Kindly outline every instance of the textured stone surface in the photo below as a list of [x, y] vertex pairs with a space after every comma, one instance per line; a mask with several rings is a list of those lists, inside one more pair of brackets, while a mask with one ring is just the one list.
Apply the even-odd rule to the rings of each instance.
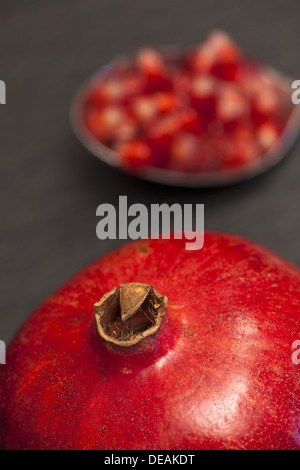
[[236, 233], [253, 239], [300, 266], [299, 236], [300, 221], [299, 175], [300, 171], [299, 142], [284, 162], [271, 172], [246, 184], [215, 190], [188, 190], [163, 187], [136, 180], [104, 165], [91, 156], [73, 137], [68, 120], [69, 103], [76, 88], [90, 74], [117, 54], [131, 52], [145, 44], [155, 45], [201, 41], [212, 28], [220, 27], [228, 31], [249, 54], [257, 56], [288, 74], [300, 79], [300, 63], [298, 59], [300, 46], [299, 22], [300, 6], [299, 0], [226, 1], [196, 0], [153, 0], [149, 1], [125, 0], [54, 0], [48, 3], [35, 0], [19, 0], [1, 5], [0, 30], [0, 78], [7, 83], [7, 104], [0, 107], [0, 210], [1, 222], [0, 267], [0, 338], [7, 341], [35, 306], [76, 271], [97, 257], [122, 243], [121, 241], [99, 241], [96, 236], [96, 207], [103, 202], [117, 203], [119, 194], [128, 195], [128, 203], [141, 202], [147, 204], [163, 202], [205, 203], [205, 223], [207, 229]]

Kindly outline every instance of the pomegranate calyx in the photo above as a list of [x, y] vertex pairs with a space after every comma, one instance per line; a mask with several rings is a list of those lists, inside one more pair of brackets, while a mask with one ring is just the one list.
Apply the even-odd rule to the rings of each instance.
[[115, 287], [101, 298], [94, 306], [97, 329], [100, 336], [106, 341], [121, 346], [130, 346], [136, 344], [146, 337], [155, 333], [161, 325], [167, 304], [167, 297], [160, 294], [150, 285], [134, 282], [133, 283], [121, 284], [118, 289]]

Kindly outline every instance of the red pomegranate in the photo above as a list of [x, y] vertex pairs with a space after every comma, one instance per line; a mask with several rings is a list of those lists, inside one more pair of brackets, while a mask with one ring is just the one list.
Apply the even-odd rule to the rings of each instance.
[[292, 360], [292, 343], [299, 338], [300, 310], [300, 271], [262, 247], [236, 236], [207, 233], [203, 250], [186, 252], [184, 240], [143, 240], [129, 244], [105, 256], [78, 274], [41, 305], [22, 327], [8, 350], [7, 365], [1, 366], [0, 441], [3, 449], [182, 449], [300, 449], [300, 397], [299, 370]]

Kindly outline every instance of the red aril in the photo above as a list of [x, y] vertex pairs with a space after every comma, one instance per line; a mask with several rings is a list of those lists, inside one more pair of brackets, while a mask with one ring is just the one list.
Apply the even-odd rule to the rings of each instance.
[[[129, 244], [105, 256], [81, 272], [45, 301], [25, 323], [8, 349], [6, 366], [1, 366], [0, 441], [3, 449], [300, 449], [300, 402], [299, 371], [292, 361], [292, 343], [299, 338], [300, 271], [262, 247], [236, 236], [206, 233], [203, 250], [185, 251], [185, 240], [144, 240]], [[97, 328], [92, 305], [114, 288], [127, 283], [142, 283], [147, 286], [123, 286], [120, 301], [110, 293], [97, 308]], [[159, 294], [146, 297], [150, 284]]]
[[226, 167], [238, 167], [256, 161], [256, 158], [260, 151], [260, 148], [257, 142], [254, 138], [246, 139], [235, 137], [232, 142], [232, 150], [231, 159], [226, 160]]
[[116, 105], [108, 105], [100, 110], [96, 109], [92, 109], [86, 113], [86, 122], [88, 127], [92, 132], [95, 136], [104, 141], [109, 140], [115, 137], [115, 133], [120, 125], [127, 119], [126, 113], [120, 106]]
[[194, 74], [188, 72], [188, 71], [179, 69], [181, 70], [176, 71], [173, 75], [174, 88], [177, 93], [180, 93], [181, 96], [185, 96], [185, 98], [188, 98], [190, 93], [192, 79], [194, 75]]
[[129, 141], [133, 140], [136, 136], [138, 132], [138, 129], [135, 120], [128, 116], [127, 116], [114, 131], [114, 138], [118, 144], [119, 143], [125, 141]]
[[172, 112], [176, 110], [180, 107], [181, 103], [181, 101], [178, 96], [177, 96], [173, 93], [156, 93], [154, 96], [154, 100], [155, 100], [158, 111], [163, 114], [166, 113]]
[[[179, 160], [172, 155], [174, 148], [177, 148], [177, 144], [173, 141], [180, 132], [201, 132], [201, 123], [197, 115], [193, 109], [186, 109], [167, 114], [158, 119], [157, 122], [150, 127], [148, 133], [148, 140], [151, 144], [154, 156], [153, 161], [156, 166], [172, 168], [172, 162], [177, 160]], [[180, 159], [181, 163], [180, 164], [181, 169], [184, 170], [182, 163], [195, 161], [193, 157], [187, 155], [184, 159]], [[176, 163], [174, 169], [178, 170], [178, 166]], [[179, 142], [181, 139], [179, 136]]]
[[195, 167], [195, 163], [197, 160], [199, 149], [199, 139], [191, 134], [182, 132], [177, 134], [174, 138], [171, 149], [171, 157], [170, 164], [173, 169], [179, 171], [193, 171]]
[[216, 94], [218, 87], [217, 81], [212, 77], [206, 75], [202, 75], [197, 77], [197, 76], [192, 78], [190, 89], [190, 99], [191, 107], [195, 109], [201, 118], [203, 123], [207, 125], [216, 117], [216, 105], [217, 99]]
[[[86, 96], [84, 110], [84, 120], [89, 131], [108, 147], [116, 149], [120, 142], [142, 142], [151, 149], [151, 166], [172, 169], [177, 169], [178, 155], [176, 148], [183, 149], [181, 135], [178, 140], [181, 144], [173, 143], [178, 133], [189, 133], [198, 138], [198, 147], [202, 150], [195, 155], [180, 158], [180, 170], [190, 172], [193, 161], [195, 172], [215, 171], [220, 172], [228, 167], [230, 161], [232, 166], [244, 166], [249, 169], [252, 164], [262, 165], [262, 160], [275, 137], [274, 144], [279, 143], [281, 135], [294, 109], [290, 96], [290, 82], [266, 67], [245, 57], [228, 35], [220, 31], [214, 31], [202, 45], [177, 51], [167, 50], [163, 53], [150, 48], [143, 49], [131, 59], [121, 63], [104, 74], [102, 81], [100, 76], [98, 86], [93, 82], [90, 93]], [[243, 141], [234, 133], [240, 126], [249, 124], [255, 129], [250, 138]], [[149, 159], [138, 158], [139, 168], [142, 173], [143, 160], [148, 167]], [[118, 106], [123, 115], [117, 124], [117, 110]], [[219, 137], [226, 142], [224, 149], [219, 144]], [[274, 133], [274, 122], [279, 132]], [[129, 168], [127, 159], [123, 164]], [[184, 170], [183, 161], [188, 165]]]
[[124, 77], [124, 88], [126, 93], [129, 98], [132, 96], [137, 95], [142, 93], [145, 87], [145, 78], [139, 74], [131, 72], [132, 73], [127, 73]]
[[240, 167], [244, 165], [253, 163], [257, 161], [257, 157], [262, 151], [253, 128], [250, 123], [240, 123], [231, 134], [230, 139], [227, 134], [222, 136], [216, 140], [216, 145], [219, 150], [219, 154], [222, 160], [222, 166], [227, 169]]
[[274, 89], [269, 88], [265, 89], [256, 92], [253, 98], [253, 107], [255, 111], [259, 114], [263, 116], [274, 116], [278, 113], [279, 105], [279, 98]]
[[231, 85], [221, 85], [218, 91], [218, 95], [216, 107], [216, 115], [219, 120], [224, 123], [230, 123], [234, 122], [238, 123], [242, 119], [248, 118], [249, 114], [249, 104], [245, 96], [235, 87]]
[[203, 121], [199, 115], [196, 111], [196, 110], [190, 107], [186, 107], [186, 108], [181, 110], [180, 115], [180, 129], [187, 132], [191, 133], [199, 137], [200, 137], [203, 131], [204, 126]]
[[141, 71], [141, 72], [147, 76], [153, 76], [160, 77], [165, 75], [166, 69], [166, 65], [164, 61], [163, 56], [153, 49], [149, 48], [146, 48], [141, 50], [137, 56], [136, 62], [138, 67]]
[[200, 75], [192, 78], [191, 82], [190, 93], [196, 98], [202, 99], [206, 99], [212, 96], [216, 93], [217, 87], [218, 85], [216, 80], [212, 77], [208, 75]]
[[233, 80], [238, 73], [240, 63], [243, 57], [240, 50], [227, 34], [221, 31], [214, 31], [208, 38], [203, 45], [197, 48], [191, 56], [190, 62], [192, 70], [197, 73], [210, 73], [224, 80]]
[[166, 142], [171, 142], [175, 134], [178, 133], [181, 128], [182, 122], [181, 113], [175, 112], [163, 116], [158, 119], [149, 129], [148, 135], [151, 140], [156, 146], [165, 145]]
[[200, 45], [191, 55], [190, 60], [190, 66], [192, 71], [196, 73], [202, 74], [202, 73], [206, 74], [210, 73], [211, 68], [214, 62], [214, 55], [211, 50], [204, 45]]
[[153, 49], [149, 48], [147, 49], [142, 49], [138, 54], [136, 60], [136, 64], [142, 75], [146, 78], [145, 87], [144, 91], [147, 93], [164, 92], [172, 91], [173, 87], [172, 79], [169, 75], [169, 71], [162, 55], [158, 52]]
[[158, 109], [157, 104], [153, 96], [145, 95], [140, 95], [133, 99], [131, 108], [135, 117], [137, 121], [143, 124], [146, 124], [152, 121], [158, 113]]
[[233, 63], [237, 64], [243, 58], [243, 54], [239, 48], [229, 36], [229, 35], [224, 32], [220, 30], [214, 30], [211, 34], [207, 40], [207, 47], [209, 47], [213, 54], [216, 62], [223, 63]]
[[94, 95], [91, 96], [91, 100], [96, 104], [103, 104], [112, 102], [119, 101], [123, 98], [125, 92], [123, 83], [120, 79], [116, 80], [117, 79], [111, 79], [105, 83], [99, 88], [94, 90]]
[[132, 141], [121, 143], [116, 146], [114, 150], [119, 153], [122, 159], [122, 164], [128, 167], [133, 171], [138, 170], [141, 166], [150, 165], [152, 164], [152, 156], [150, 147], [145, 143], [141, 141], [133, 140]]
[[211, 74], [216, 76], [222, 80], [231, 81], [235, 80], [238, 75], [243, 67], [243, 56], [241, 51], [238, 47], [227, 34], [221, 31], [216, 31], [212, 33], [208, 41], [211, 48], [214, 52], [215, 59], [210, 70]]
[[171, 136], [175, 133], [179, 131], [181, 126], [181, 119], [179, 113], [172, 113], [162, 117], [149, 129], [149, 134], [153, 139], [158, 139], [164, 136]]
[[266, 122], [257, 128], [257, 136], [258, 142], [261, 146], [264, 151], [267, 150], [275, 144], [278, 139], [279, 135], [279, 131], [278, 126], [274, 123], [270, 122]]

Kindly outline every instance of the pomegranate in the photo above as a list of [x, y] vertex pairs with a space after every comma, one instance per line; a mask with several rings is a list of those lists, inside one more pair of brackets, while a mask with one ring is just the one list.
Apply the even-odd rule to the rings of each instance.
[[[188, 173], [230, 172], [235, 167], [250, 168], [268, 158], [270, 149], [276, 148], [295, 108], [291, 100], [291, 85], [288, 80], [246, 56], [228, 35], [220, 31], [213, 31], [203, 44], [182, 48], [176, 52], [160, 52], [150, 48], [143, 49], [127, 60], [116, 64], [97, 77], [87, 88], [80, 107], [80, 113], [84, 131], [91, 138], [114, 150], [119, 157], [120, 165], [133, 173], [143, 173], [146, 168], [153, 167]], [[240, 125], [248, 128], [249, 135], [245, 145], [236, 139], [236, 132]], [[226, 140], [231, 148], [230, 154], [220, 146], [216, 149], [215, 138]], [[196, 140], [197, 152], [189, 143]]]
[[300, 400], [299, 371], [292, 361], [292, 345], [299, 335], [300, 289], [300, 271], [262, 247], [236, 236], [207, 232], [203, 249], [198, 251], [185, 251], [185, 240], [141, 240], [124, 246], [105, 256], [78, 274], [41, 305], [25, 323], [8, 349], [7, 365], [1, 366], [0, 441], [3, 449], [260, 449], [300, 449]]

